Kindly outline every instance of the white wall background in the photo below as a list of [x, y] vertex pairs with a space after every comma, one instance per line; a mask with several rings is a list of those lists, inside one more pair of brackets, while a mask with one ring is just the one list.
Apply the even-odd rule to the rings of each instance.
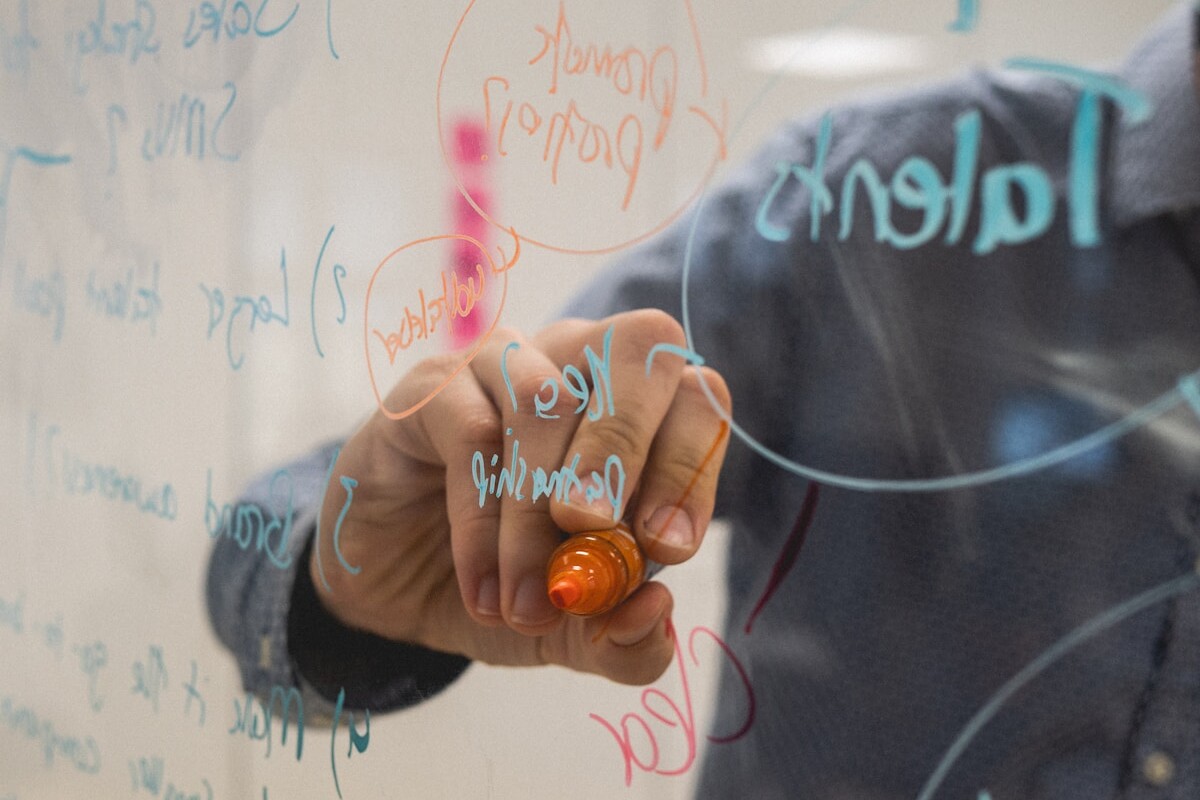
[[[185, 797], [248, 798], [333, 797], [329, 730], [309, 729], [302, 756], [230, 733], [239, 691], [232, 663], [210, 634], [201, 596], [207, 551], [205, 499], [229, 503], [248, 479], [330, 436], [343, 435], [373, 407], [362, 351], [363, 302], [368, 281], [385, 254], [408, 241], [452, 231], [453, 186], [439, 147], [436, 109], [439, 66], [464, 4], [254, 0], [263, 30], [292, 21], [271, 38], [206, 34], [187, 48], [189, 19], [202, 20], [207, 2], [4, 0], [0, 10], [0, 403], [0, 666], [0, 799], [166, 796], [169, 782]], [[735, 163], [780, 120], [860, 90], [901, 86], [1018, 54], [1089, 63], [1115, 61], [1167, 2], [981, 0], [979, 27], [967, 34], [947, 31], [956, 2], [693, 1], [696, 26], [705, 53], [711, 109], [724, 97], [738, 132], [727, 163]], [[619, 752], [589, 712], [614, 720], [639, 708], [639, 691], [553, 670], [518, 672], [476, 666], [453, 689], [417, 710], [373, 720], [369, 750], [346, 761], [344, 728], [335, 753], [344, 797], [541, 797], [572, 787], [574, 797], [683, 797], [693, 778], [635, 774], [627, 791]], [[667, 148], [647, 158], [632, 211], [613, 211], [620, 176], [592, 177], [548, 192], [544, 167], [526, 156], [494, 157], [488, 173], [497, 212], [525, 221], [569, 249], [593, 235], [612, 242], [655, 226], [697, 186], [713, 143], [683, 115]], [[554, 26], [557, 3], [476, 1], [448, 69], [446, 105], [481, 109], [471, 87], [497, 69], [515, 77], [539, 41], [534, 25]], [[564, 7], [581, 39], [695, 52], [685, 4], [678, 2], [584, 4], [569, 0]], [[528, 245], [513, 272], [502, 323], [523, 328], [539, 324], [609, 257], [555, 252]], [[847, 63], [849, 73], [871, 67], [871, 55], [893, 53], [871, 74], [784, 74], [753, 108], [747, 107], [772, 77], [755, 62], [767, 37], [822, 34], [797, 53], [800, 67], [811, 49], [818, 72], [838, 66], [839, 53], [822, 50], [848, 33], [887, 37]], [[679, 627], [720, 624], [721, 535], [693, 565], [670, 571]], [[178, 511], [169, 521], [117, 499], [71, 491], [70, 464], [107, 468], [140, 481], [144, 496], [170, 483]], [[226, 351], [226, 316], [208, 337], [213, 287], [231, 297], [266, 295], [282, 314], [281, 250], [287, 254], [289, 322], [249, 325], [247, 308], [231, 329], [235, 370]], [[161, 306], [152, 321], [119, 304], [98, 308], [87, 286], [151, 288], [156, 268]], [[136, 668], [157, 647], [168, 674], [157, 705], [134, 691]], [[715, 661], [691, 669], [699, 726], [706, 725]], [[91, 736], [102, 756], [97, 775], [76, 770], [67, 749]], [[581, 108], [619, 108], [609, 90], [581, 81], [571, 89]], [[193, 108], [205, 107], [203, 157], [197, 120], [189, 152], [186, 126], [171, 129], [172, 108]], [[162, 792], [135, 788], [130, 764], [163, 763]], [[658, 726], [665, 765], [686, 753], [680, 733]], [[389, 275], [408, 292], [442, 266], [431, 249], [425, 277]], [[207, 716], [185, 704], [193, 663]], [[681, 71], [681, 93], [698, 91], [694, 60]], [[334, 264], [344, 265], [345, 323], [333, 280]], [[34, 735], [12, 721], [24, 711], [40, 720]], [[673, 666], [659, 687], [678, 696], [679, 672]], [[313, 268], [329, 229], [333, 229], [314, 291]], [[240, 23], [240, 3], [225, 3], [225, 22]], [[35, 155], [69, 157], [69, 163], [37, 165]], [[43, 746], [56, 736], [61, 747], [48, 758]]]

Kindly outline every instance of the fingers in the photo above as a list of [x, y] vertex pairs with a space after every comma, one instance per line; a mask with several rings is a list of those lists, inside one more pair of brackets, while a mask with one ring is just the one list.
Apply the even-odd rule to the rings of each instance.
[[[652, 582], [645, 585], [624, 603], [612, 612], [598, 636], [594, 634], [589, 642], [592, 646], [591, 659], [588, 669], [621, 683], [643, 685], [655, 681], [669, 666], [675, 649], [669, 624], [674, 602], [669, 591], [661, 584]], [[595, 627], [595, 622], [588, 629]]]
[[[578, 474], [585, 482], [583, 493], [552, 505], [553, 518], [566, 531], [580, 531], [612, 524], [614, 513], [629, 520], [647, 556], [662, 563], [680, 563], [696, 553], [712, 516], [719, 473], [728, 442], [728, 428], [706, 394], [706, 389], [728, 416], [731, 404], [729, 391], [720, 375], [709, 368], [693, 369], [676, 353], [659, 353], [647, 369], [648, 357], [660, 344], [680, 348], [686, 343], [680, 326], [667, 315], [651, 310], [619, 315], [600, 323], [568, 322], [547, 330], [545, 349], [562, 359], [591, 346], [605, 369], [596, 370], [595, 398], [566, 452], [580, 455]], [[611, 387], [616, 407], [599, 405]], [[636, 488], [636, 508], [626, 507]]]
[[[488, 461], [489, 474], [495, 475], [495, 487], [488, 501], [500, 507], [496, 571], [499, 586], [500, 612], [507, 625], [527, 635], [540, 634], [561, 621], [561, 614], [549, 601], [546, 590], [546, 566], [562, 534], [549, 515], [548, 473], [559, 469], [576, 426], [567, 397], [559, 390], [560, 368], [536, 347], [518, 337], [490, 343], [472, 365], [473, 370], [499, 410], [504, 431], [502, 456]], [[474, 545], [464, 544], [462, 549], [475, 551]]]
[[635, 534], [647, 557], [664, 564], [678, 563], [691, 557], [699, 547], [712, 517], [719, 473], [729, 440], [728, 425], [712, 406], [704, 391], [705, 385], [728, 415], [731, 405], [729, 392], [720, 374], [703, 366], [699, 371], [689, 368], [683, 374], [669, 410], [655, 437], [642, 477], [634, 508], [628, 513]]
[[[441, 389], [424, 412], [397, 422], [374, 413], [345, 445], [331, 471], [309, 568], [325, 606], [347, 625], [392, 638], [417, 641], [432, 597], [443, 596], [447, 585], [472, 609], [478, 604], [478, 571], [470, 569], [471, 558], [461, 559], [467, 570], [457, 573], [452, 545], [445, 532], [459, 530], [464, 541], [478, 542], [490, 537], [494, 550], [499, 510], [494, 506], [481, 507], [471, 479], [472, 453], [477, 450], [493, 451], [499, 442], [499, 417], [490, 399], [474, 379], [455, 380], [442, 387], [450, 359], [427, 359], [392, 390], [389, 400], [402, 402]], [[348, 564], [357, 565], [352, 575]]]
[[450, 533], [450, 546], [460, 593], [466, 610], [475, 621], [487, 625], [501, 624], [501, 609], [498, 558], [499, 526], [502, 508], [495, 502], [488, 502], [486, 460], [503, 449], [502, 419], [491, 398], [469, 370], [464, 370], [441, 391], [417, 417], [429, 447], [445, 467], [445, 504]]
[[578, 454], [571, 490], [565, 498], [556, 498], [551, 507], [554, 520], [566, 531], [573, 532], [609, 526], [623, 517], [627, 502], [637, 486], [659, 428], [672, 405], [682, 371], [682, 359], [661, 358], [647, 375], [646, 366], [647, 354], [660, 343], [682, 348], [685, 339], [678, 323], [661, 311], [639, 311], [615, 316], [603, 322], [586, 326], [574, 325], [560, 329], [557, 336], [545, 345], [548, 355], [572, 363], [582, 361], [591, 380], [591, 398], [566, 452], [572, 458]]
[[586, 619], [573, 619], [569, 625], [542, 640], [541, 661], [601, 675], [618, 682], [636, 685], [648, 684], [657, 679], [669, 665], [675, 648], [670, 628], [673, 600], [668, 589], [660, 583], [652, 582], [646, 584], [627, 600], [608, 614]]
[[[728, 439], [720, 415], [703, 392], [705, 385], [727, 412], [730, 396], [720, 376], [708, 369], [700, 375], [675, 353], [686, 345], [683, 332], [673, 319], [659, 311], [636, 311], [598, 322], [566, 321], [549, 327], [531, 341], [503, 331], [492, 337], [470, 365], [417, 415], [424, 443], [445, 466], [445, 493], [454, 566], [464, 607], [474, 622], [511, 628], [521, 634], [556, 639], [564, 617], [548, 600], [545, 587], [546, 564], [565, 532], [593, 530], [626, 518], [650, 558], [665, 563], [679, 563], [696, 552], [712, 514], [718, 475]], [[623, 681], [643, 682], [637, 669], [661, 672], [672, 652], [662, 623], [670, 613], [670, 597], [664, 588], [646, 585], [612, 613], [593, 620], [571, 620], [570, 629], [602, 630], [601, 648], [587, 648], [589, 669]], [[636, 668], [624, 666], [630, 647], [645, 648], [655, 655]], [[648, 368], [647, 356], [659, 345], [669, 346]]]

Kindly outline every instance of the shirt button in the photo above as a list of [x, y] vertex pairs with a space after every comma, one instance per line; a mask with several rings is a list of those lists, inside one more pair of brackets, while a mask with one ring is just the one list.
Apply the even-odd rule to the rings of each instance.
[[265, 670], [269, 670], [271, 666], [271, 637], [263, 635], [260, 641], [260, 649], [259, 668]]
[[1171, 781], [1174, 775], [1175, 765], [1172, 759], [1166, 754], [1160, 751], [1154, 751], [1145, 757], [1142, 763], [1142, 773], [1147, 782], [1156, 787], [1163, 787]]

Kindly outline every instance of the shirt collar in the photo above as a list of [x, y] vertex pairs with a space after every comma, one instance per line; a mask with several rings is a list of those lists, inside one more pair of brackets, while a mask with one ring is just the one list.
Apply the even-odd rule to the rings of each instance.
[[1111, 207], [1116, 224], [1123, 226], [1157, 215], [1200, 207], [1200, 95], [1192, 81], [1193, 11], [1191, 3], [1181, 3], [1165, 15], [1146, 38], [1137, 46], [1118, 75], [1127, 85], [1145, 94], [1152, 106], [1152, 116], [1137, 126], [1118, 119], [1115, 134]]

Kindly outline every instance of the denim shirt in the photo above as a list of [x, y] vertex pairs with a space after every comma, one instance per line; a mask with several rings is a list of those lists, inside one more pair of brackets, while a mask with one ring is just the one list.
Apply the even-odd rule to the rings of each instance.
[[[692, 347], [727, 378], [739, 427], [721, 478], [718, 512], [732, 523], [726, 635], [759, 699], [754, 723], [741, 740], [708, 747], [700, 788], [701, 797], [912, 799], [936, 783], [938, 798], [1200, 798], [1200, 441], [1200, 278], [1200, 115], [1191, 82], [1189, 8], [1180, 5], [1139, 47], [1116, 77], [1147, 103], [1106, 95], [1091, 126], [1079, 77], [1035, 68], [977, 73], [921, 92], [844, 107], [788, 126], [666, 236], [629, 254], [580, 295], [569, 313], [592, 317], [653, 305], [687, 320]], [[450, 683], [467, 662], [344, 630], [322, 615], [302, 563], [308, 541], [296, 536], [291, 571], [249, 559], [223, 539], [215, 547], [207, 587], [212, 619], [251, 689], [297, 684], [325, 707], [342, 684], [348, 703], [380, 709], [410, 704]], [[809, 494], [816, 499], [801, 555], [748, 626]], [[309, 530], [321, 497], [328, 450], [291, 467]], [[726, 670], [713, 730], [736, 731], [747, 716], [740, 675]], [[332, 640], [354, 667], [329, 657]], [[262, 483], [247, 497], [269, 502]]]

